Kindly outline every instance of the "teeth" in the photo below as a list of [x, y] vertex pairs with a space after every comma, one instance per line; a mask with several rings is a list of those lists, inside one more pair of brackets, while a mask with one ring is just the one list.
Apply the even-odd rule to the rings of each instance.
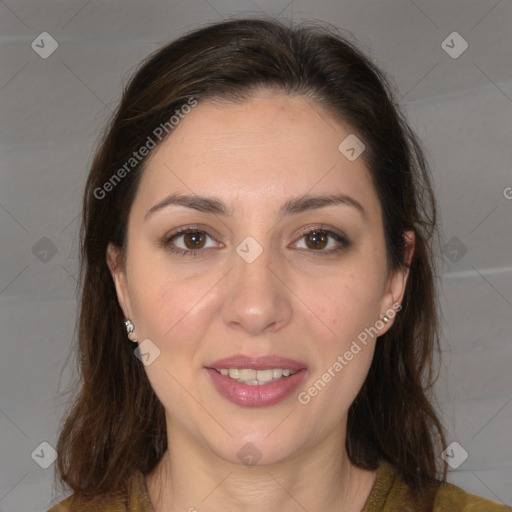
[[257, 373], [257, 380], [260, 382], [269, 382], [273, 380], [273, 371], [275, 370], [269, 369], [267, 370], [258, 370]]
[[242, 383], [249, 385], [261, 385], [292, 375], [297, 372], [287, 369], [279, 369], [281, 368], [259, 370], [249, 369], [235, 369], [232, 368], [228, 369], [220, 369], [218, 370], [222, 375], [227, 376]]
[[[237, 371], [238, 375], [237, 376], [240, 381], [253, 381], [257, 379], [257, 373], [255, 370], [247, 369], [241, 369]], [[230, 369], [230, 373], [231, 375], [231, 371]]]

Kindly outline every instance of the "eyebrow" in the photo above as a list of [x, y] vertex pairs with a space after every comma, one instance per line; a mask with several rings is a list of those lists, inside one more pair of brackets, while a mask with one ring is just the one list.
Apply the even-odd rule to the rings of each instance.
[[[280, 218], [288, 215], [301, 213], [305, 211], [318, 209], [329, 206], [341, 204], [355, 208], [362, 215], [364, 219], [367, 219], [367, 213], [360, 202], [350, 196], [344, 194], [320, 195], [312, 195], [306, 194], [301, 196], [293, 198], [285, 202], [281, 207], [278, 213]], [[200, 211], [201, 212], [224, 216], [233, 216], [233, 209], [224, 204], [221, 200], [215, 197], [192, 195], [186, 195], [178, 193], [173, 193], [149, 209], [145, 215], [145, 221], [149, 216], [158, 211], [172, 205], [182, 206]]]

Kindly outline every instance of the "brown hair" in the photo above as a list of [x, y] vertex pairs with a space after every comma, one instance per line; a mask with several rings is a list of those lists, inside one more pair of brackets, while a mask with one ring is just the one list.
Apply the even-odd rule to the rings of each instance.
[[440, 454], [445, 444], [443, 429], [431, 401], [431, 390], [434, 380], [434, 355], [439, 352], [439, 326], [435, 288], [434, 237], [437, 233], [436, 206], [428, 167], [420, 146], [402, 114], [388, 81], [360, 50], [329, 25], [303, 23], [293, 28], [271, 19], [241, 19], [207, 26], [181, 37], [149, 56], [128, 84], [93, 161], [85, 189], [81, 235], [81, 307], [78, 325], [77, 364], [80, 376], [73, 402], [63, 423], [57, 446], [56, 476], [81, 498], [89, 499], [121, 490], [136, 470], [146, 474], [154, 468], [167, 448], [165, 413], [146, 376], [143, 364], [134, 356], [132, 344], [127, 340], [123, 315], [105, 257], [109, 241], [123, 250], [129, 213], [144, 166], [145, 157], [115, 183], [112, 179], [161, 123], [168, 122], [174, 112], [191, 99], [222, 97], [236, 101], [247, 99], [256, 88], [269, 87], [290, 94], [306, 95], [336, 118], [348, 124], [367, 147], [363, 154], [382, 207], [388, 269], [404, 268], [404, 231], [413, 230], [417, 240], [401, 310], [391, 329], [379, 339], [368, 375], [348, 414], [347, 449], [353, 464], [374, 470], [382, 459], [392, 463], [412, 489], [421, 491], [440, 478], [446, 479], [446, 464], [440, 463]]

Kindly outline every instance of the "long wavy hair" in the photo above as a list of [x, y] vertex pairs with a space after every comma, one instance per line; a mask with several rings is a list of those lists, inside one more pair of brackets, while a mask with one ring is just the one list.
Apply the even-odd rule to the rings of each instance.
[[[89, 500], [126, 490], [124, 485], [135, 472], [150, 473], [167, 449], [164, 409], [148, 381], [143, 365], [133, 354], [132, 344], [127, 341], [122, 312], [106, 260], [107, 245], [111, 242], [124, 251], [127, 220], [147, 157], [128, 168], [126, 164], [154, 132], [193, 97], [197, 101], [218, 97], [243, 102], [257, 89], [265, 86], [288, 94], [303, 95], [325, 108], [335, 118], [347, 123], [367, 147], [363, 155], [382, 207], [388, 270], [407, 267], [410, 272], [401, 308], [390, 330], [380, 337], [368, 375], [349, 412], [346, 445], [350, 460], [360, 468], [375, 469], [383, 459], [392, 464], [412, 490], [422, 492], [433, 483], [446, 480], [446, 465], [439, 456], [445, 445], [444, 431], [437, 414], [432, 391], [436, 376], [440, 326], [435, 283], [435, 248], [439, 238], [435, 199], [430, 173], [422, 148], [408, 125], [389, 80], [354, 42], [326, 23], [303, 23], [290, 27], [270, 18], [232, 20], [206, 26], [182, 36], [149, 56], [124, 88], [122, 99], [103, 135], [92, 164], [85, 188], [80, 239], [79, 313], [75, 359], [78, 375], [60, 427], [54, 477], [74, 492], [76, 498]], [[414, 230], [416, 241], [413, 259], [408, 266], [404, 259], [404, 231]], [[112, 178], [123, 166], [126, 171], [118, 181]]]

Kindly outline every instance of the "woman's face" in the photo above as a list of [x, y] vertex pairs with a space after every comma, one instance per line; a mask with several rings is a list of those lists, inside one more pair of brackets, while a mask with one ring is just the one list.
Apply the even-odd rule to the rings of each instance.
[[[317, 446], [343, 446], [347, 412], [368, 372], [376, 341], [392, 324], [377, 322], [380, 315], [394, 311], [392, 305], [401, 301], [407, 276], [402, 272], [387, 274], [381, 208], [363, 159], [337, 148], [352, 132], [310, 99], [261, 91], [250, 100], [239, 104], [218, 101], [202, 101], [180, 120], [172, 135], [151, 153], [129, 216], [125, 268], [115, 265], [116, 251], [109, 246], [109, 261], [124, 315], [132, 321], [147, 363], [145, 370], [154, 390], [166, 410], [169, 437], [194, 450], [235, 463], [270, 464], [295, 458]], [[306, 200], [305, 198], [342, 196], [342, 201]], [[169, 197], [189, 199], [172, 202]], [[188, 233], [175, 234], [186, 227]]]

